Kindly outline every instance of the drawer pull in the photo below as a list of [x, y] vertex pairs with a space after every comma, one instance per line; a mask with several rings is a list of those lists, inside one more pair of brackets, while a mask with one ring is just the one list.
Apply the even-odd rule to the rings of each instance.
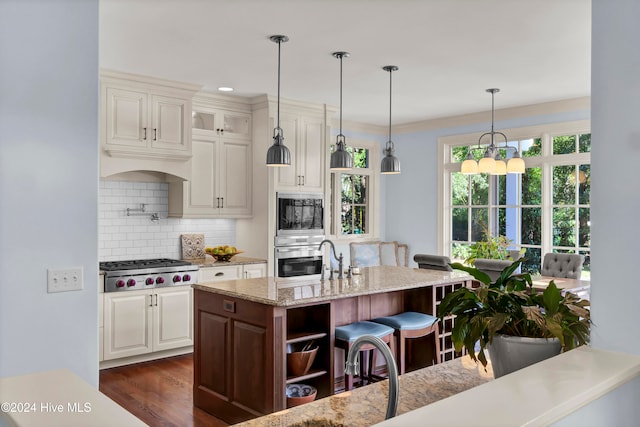
[[223, 310], [228, 312], [235, 313], [235, 301], [223, 300]]
[[224, 272], [219, 272], [215, 274], [216, 277], [220, 277], [224, 276]]

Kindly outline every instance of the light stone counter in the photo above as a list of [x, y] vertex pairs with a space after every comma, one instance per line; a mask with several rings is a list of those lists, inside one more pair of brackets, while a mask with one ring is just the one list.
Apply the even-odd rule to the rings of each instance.
[[413, 268], [389, 266], [359, 268], [362, 273], [351, 278], [329, 280], [281, 279], [269, 277], [194, 284], [193, 287], [198, 290], [216, 293], [274, 306], [291, 306], [316, 302], [320, 302], [349, 297], [382, 293], [460, 282], [473, 279], [466, 272], [458, 271], [451, 272]]
[[[369, 426], [384, 421], [386, 412], [388, 395], [388, 380], [380, 382], [328, 397], [303, 405], [234, 425], [238, 427], [293, 427], [331, 425], [355, 427]], [[461, 358], [404, 374], [400, 376], [399, 389], [398, 415], [403, 414], [493, 380], [493, 375], [490, 364], [486, 370], [466, 356]]]
[[187, 261], [202, 268], [209, 267], [216, 267], [234, 265], [259, 264], [268, 262], [264, 259], [248, 257], [241, 256], [237, 255], [233, 257], [230, 261], [216, 261], [211, 255], [206, 255], [205, 258], [190, 259], [186, 259], [183, 261]]

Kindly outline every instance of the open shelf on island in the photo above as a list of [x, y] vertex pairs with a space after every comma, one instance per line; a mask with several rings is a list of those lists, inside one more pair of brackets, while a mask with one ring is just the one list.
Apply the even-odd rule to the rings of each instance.
[[287, 377], [286, 384], [295, 383], [313, 378], [319, 377], [328, 373], [327, 372], [326, 370], [312, 369], [307, 374], [300, 376], [291, 377]]
[[319, 339], [328, 336], [326, 332], [299, 332], [295, 333], [291, 333], [287, 338], [286, 343], [290, 344], [295, 343], [312, 340]]

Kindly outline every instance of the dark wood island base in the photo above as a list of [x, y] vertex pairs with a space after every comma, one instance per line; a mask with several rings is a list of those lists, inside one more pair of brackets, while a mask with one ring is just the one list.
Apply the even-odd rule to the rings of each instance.
[[[445, 272], [398, 267], [370, 267], [362, 269], [362, 274], [348, 279], [326, 281], [277, 280], [270, 278], [249, 279], [195, 284], [194, 405], [231, 424], [240, 422], [284, 409], [286, 405], [285, 387], [289, 383], [312, 384], [318, 391], [317, 399], [334, 394], [343, 377], [344, 354], [334, 349], [334, 330], [336, 326], [407, 311], [418, 311], [434, 315], [440, 300], [449, 292], [458, 287], [471, 285], [471, 277], [461, 272]], [[313, 341], [319, 348], [311, 369], [304, 376], [292, 376], [287, 374], [286, 355], [288, 344]], [[411, 347], [407, 357], [411, 362], [410, 369], [417, 369], [433, 363], [434, 352], [427, 339]], [[456, 357], [450, 341], [452, 319], [445, 319], [440, 331], [441, 361], [450, 360]]]

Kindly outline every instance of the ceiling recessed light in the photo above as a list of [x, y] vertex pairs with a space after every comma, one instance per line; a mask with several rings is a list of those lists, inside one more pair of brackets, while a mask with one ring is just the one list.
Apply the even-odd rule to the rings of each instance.
[[225, 92], [230, 92], [234, 90], [232, 87], [228, 87], [222, 86], [223, 87], [218, 87], [218, 91]]

